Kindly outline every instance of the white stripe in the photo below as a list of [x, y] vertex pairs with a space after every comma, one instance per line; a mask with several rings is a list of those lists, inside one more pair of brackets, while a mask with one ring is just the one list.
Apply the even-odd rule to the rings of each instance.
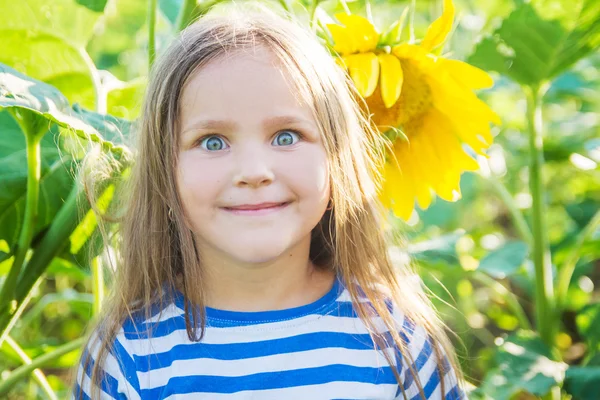
[[[355, 350], [339, 348], [328, 348], [298, 352], [235, 360], [236, 361], [205, 358], [200, 358], [188, 360], [176, 360], [170, 366], [145, 372], [138, 372], [142, 389], [148, 389], [165, 386], [171, 377], [196, 376], [204, 375], [211, 376], [217, 374], [221, 377], [236, 377], [262, 373], [279, 372], [289, 370], [292, 365], [294, 370], [300, 369], [320, 367], [337, 364], [359, 367], [381, 368], [389, 365], [381, 352], [372, 350]], [[388, 348], [386, 352], [393, 358], [392, 351]]]
[[[140, 399], [139, 395], [135, 389], [131, 385], [124, 376], [117, 360], [110, 352], [108, 352], [104, 364], [101, 366], [104, 371], [118, 381], [118, 390], [123, 393], [127, 394], [128, 399], [135, 400]], [[89, 352], [96, 365], [100, 346], [100, 342], [98, 340], [98, 334], [96, 330], [91, 336], [87, 346]], [[82, 387], [85, 393], [90, 397], [91, 383], [92, 385], [90, 378], [85, 373], [81, 362], [80, 361], [77, 380]], [[101, 399], [107, 398], [112, 399], [108, 394], [101, 390], [102, 395]], [[118, 336], [117, 338], [123, 346], [124, 345]], [[81, 379], [83, 376], [83, 382]]]
[[331, 382], [325, 384], [301, 386], [289, 388], [274, 389], [257, 391], [243, 391], [231, 394], [205, 393], [175, 394], [166, 398], [169, 400], [245, 400], [249, 399], [272, 400], [279, 400], [283, 399], [288, 400], [330, 400], [333, 392], [337, 398], [360, 399], [390, 399], [394, 397], [397, 389], [397, 384], [386, 384], [376, 385], [368, 383], [350, 382]]
[[[290, 336], [290, 330], [276, 327], [279, 323], [252, 325], [246, 331], [246, 327], [214, 328], [208, 327], [202, 340], [206, 344], [221, 344], [244, 343], [285, 338]], [[150, 339], [137, 339], [129, 340], [124, 337], [120, 337], [121, 341], [127, 342], [127, 347], [131, 349], [135, 355], [144, 356], [154, 353], [162, 353], [171, 350], [175, 345], [191, 343], [184, 328], [162, 337], [157, 337]], [[316, 317], [319, 321], [318, 333], [329, 332], [357, 335], [368, 334], [367, 328], [359, 318], [341, 317], [330, 315]], [[316, 318], [312, 317], [300, 318], [304, 323], [299, 322], [293, 329], [294, 336], [305, 334], [315, 333], [315, 325], [307, 323]], [[378, 330], [382, 331], [384, 327], [383, 321], [378, 317], [375, 321]], [[291, 328], [288, 321], [280, 324], [287, 324], [284, 328]]]

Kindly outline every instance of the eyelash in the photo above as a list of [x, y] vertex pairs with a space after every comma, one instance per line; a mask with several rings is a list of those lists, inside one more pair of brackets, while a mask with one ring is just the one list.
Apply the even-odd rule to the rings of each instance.
[[[292, 129], [283, 129], [285, 130], [278, 131], [272, 141], [274, 141], [280, 133], [286, 132], [290, 132], [295, 134], [296, 135], [297, 135], [299, 140], [304, 140], [304, 135], [300, 132], [296, 130]], [[196, 146], [201, 146], [204, 141], [213, 137], [217, 137], [224, 141], [225, 143], [225, 141], [220, 135], [216, 134], [208, 134], [198, 139], [196, 143]], [[206, 151], [212, 152], [221, 151], [219, 150], [208, 150]], [[287, 145], [289, 146], [276, 146], [279, 147], [287, 147], [292, 145]]]

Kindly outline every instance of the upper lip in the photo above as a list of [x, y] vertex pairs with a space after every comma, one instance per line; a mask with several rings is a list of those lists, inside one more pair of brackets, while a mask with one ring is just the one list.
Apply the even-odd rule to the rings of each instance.
[[250, 204], [246, 204], [235, 206], [229, 206], [224, 208], [246, 210], [252, 210], [266, 208], [281, 205], [286, 203], [288, 202], [263, 202], [265, 203]]

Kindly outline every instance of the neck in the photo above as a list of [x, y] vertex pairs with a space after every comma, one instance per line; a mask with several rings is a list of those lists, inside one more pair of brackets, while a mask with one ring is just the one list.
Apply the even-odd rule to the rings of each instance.
[[259, 311], [278, 310], [302, 306], [318, 300], [330, 290], [335, 276], [333, 271], [316, 267], [309, 259], [309, 242], [299, 244], [275, 259], [260, 263], [245, 263], [238, 260], [232, 260], [223, 255], [207, 249], [201, 249], [202, 259], [202, 267], [205, 271], [204, 278], [206, 291], [205, 306], [213, 308], [233, 311], [252, 312]]

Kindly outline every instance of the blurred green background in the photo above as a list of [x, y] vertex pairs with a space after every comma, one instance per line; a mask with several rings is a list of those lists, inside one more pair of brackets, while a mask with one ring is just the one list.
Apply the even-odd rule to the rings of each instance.
[[[389, 215], [396, 229], [408, 237], [408, 248], [390, 248], [390, 254], [401, 262], [408, 254], [417, 261], [422, 278], [436, 298], [435, 303], [452, 331], [461, 339], [455, 341], [473, 399], [600, 399], [600, 168], [600, 95], [600, 2], [589, 0], [456, 0], [456, 27], [444, 50], [447, 56], [472, 63], [492, 74], [496, 85], [477, 94], [501, 116], [504, 125], [494, 128], [495, 141], [479, 171], [461, 176], [462, 200], [452, 203], [439, 199], [427, 210], [417, 210], [407, 223]], [[67, 398], [71, 369], [77, 361], [83, 332], [101, 306], [108, 264], [99, 240], [92, 235], [98, 226], [75, 178], [83, 155], [92, 148], [108, 154], [125, 169], [131, 159], [126, 136], [139, 112], [149, 66], [149, 37], [153, 36], [158, 54], [193, 17], [205, 12], [214, 1], [154, 0], [0, 0], [0, 251], [0, 398], [17, 399]], [[370, 17], [381, 31], [398, 19], [406, 7], [413, 7], [415, 37], [423, 37], [429, 24], [442, 13], [443, 0], [346, 2], [350, 12]], [[282, 0], [269, 2], [275, 8], [287, 7], [308, 25], [311, 16], [324, 20], [345, 8], [339, 1]], [[109, 177], [104, 186], [99, 207], [108, 208], [116, 184]], [[543, 138], [543, 148], [532, 150], [531, 135]], [[532, 173], [532, 159], [537, 157], [540, 174]], [[550, 255], [544, 264], [535, 257], [545, 252]], [[541, 176], [538, 186], [531, 180]]]

